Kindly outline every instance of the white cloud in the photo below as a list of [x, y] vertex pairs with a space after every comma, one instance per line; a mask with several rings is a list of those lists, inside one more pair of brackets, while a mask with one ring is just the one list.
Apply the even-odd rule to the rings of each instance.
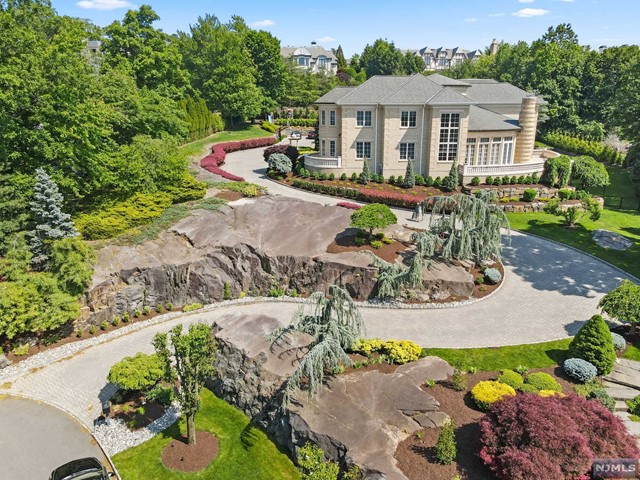
[[528, 18], [532, 17], [543, 16], [549, 13], [549, 10], [539, 9], [529, 8], [525, 8], [511, 14], [513, 15], [522, 18]]
[[321, 43], [331, 43], [336, 41], [336, 39], [330, 36], [326, 36], [316, 39], [316, 42]]
[[477, 22], [477, 18], [465, 18], [464, 21], [468, 23], [473, 23]]
[[518, 0], [519, 3], [532, 3], [536, 0]]
[[495, 13], [491, 14], [488, 14], [489, 17], [501, 17], [505, 16], [505, 13]]
[[267, 27], [275, 25], [275, 21], [268, 19], [264, 19], [266, 20], [262, 20], [254, 22], [249, 25], [251, 27]]
[[107, 10], [111, 10], [123, 8], [131, 8], [136, 6], [128, 1], [124, 0], [81, 0], [76, 3], [77, 6], [84, 9]]

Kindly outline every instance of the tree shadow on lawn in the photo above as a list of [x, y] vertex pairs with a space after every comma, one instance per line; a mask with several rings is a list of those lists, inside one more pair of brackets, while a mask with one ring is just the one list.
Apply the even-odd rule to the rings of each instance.
[[[566, 247], [531, 236], [521, 235], [515, 235], [511, 237], [511, 244], [502, 249], [505, 263], [513, 267], [513, 273], [531, 284], [536, 290], [555, 291], [568, 296], [579, 296], [592, 298], [599, 293], [605, 293], [618, 286], [620, 282], [624, 277], [617, 271], [585, 254], [580, 253]], [[572, 236], [590, 238], [590, 233], [580, 226], [570, 232]], [[554, 228], [564, 228], [555, 225]]]

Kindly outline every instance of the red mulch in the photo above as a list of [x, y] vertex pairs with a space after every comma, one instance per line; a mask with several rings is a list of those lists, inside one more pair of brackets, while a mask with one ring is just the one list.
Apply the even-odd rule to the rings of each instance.
[[[460, 475], [463, 479], [484, 480], [495, 480], [495, 478], [485, 466], [477, 455], [481, 447], [479, 421], [485, 414], [478, 410], [471, 398], [470, 391], [479, 381], [497, 379], [498, 372], [480, 372], [473, 375], [468, 375], [468, 391], [459, 392], [448, 387], [447, 382], [441, 382], [433, 387], [422, 387], [424, 391], [433, 396], [440, 404], [440, 410], [448, 414], [454, 421], [458, 455], [455, 463], [448, 465], [438, 465], [435, 455], [435, 446], [439, 433], [438, 428], [425, 428], [411, 435], [398, 446], [394, 456], [401, 471], [411, 480], [450, 480], [456, 475]], [[541, 371], [551, 374], [561, 385], [565, 393], [573, 392], [573, 383], [563, 376], [561, 367], [550, 367], [543, 369], [532, 369], [531, 373]]]
[[130, 392], [123, 398], [122, 402], [115, 404], [111, 404], [109, 417], [122, 419], [131, 430], [136, 430], [147, 426], [162, 416], [165, 412], [167, 407], [155, 401], [147, 401], [143, 396], [141, 392]]
[[327, 248], [327, 253], [337, 253], [357, 251], [369, 251], [387, 262], [394, 262], [398, 257], [399, 253], [407, 249], [407, 246], [400, 242], [394, 240], [393, 243], [389, 244], [382, 243], [381, 249], [376, 249], [367, 243], [367, 244], [360, 246], [355, 244], [356, 236], [354, 235], [344, 235], [346, 236], [337, 237]]
[[[499, 286], [502, 282], [502, 281], [494, 285], [489, 283], [479, 284], [475, 284], [472, 295], [473, 298], [482, 298], [487, 296], [494, 292]], [[504, 279], [504, 269], [503, 265], [499, 261], [489, 267], [499, 270], [502, 276], [502, 279]], [[472, 269], [470, 273], [473, 275], [474, 279], [481, 275], [481, 268], [476, 267]]]
[[240, 192], [225, 190], [216, 194], [215, 197], [229, 201], [235, 201], [240, 199], [243, 198], [243, 194]]
[[203, 469], [209, 465], [216, 457], [218, 453], [218, 439], [209, 432], [196, 431], [196, 445], [189, 446], [185, 437], [171, 441], [163, 450], [161, 456], [163, 465], [169, 469], [184, 472], [195, 472]]

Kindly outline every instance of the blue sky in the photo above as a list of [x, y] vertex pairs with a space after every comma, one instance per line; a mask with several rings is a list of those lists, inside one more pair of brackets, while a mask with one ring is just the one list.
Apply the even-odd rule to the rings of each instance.
[[158, 26], [168, 33], [187, 29], [201, 14], [212, 13], [225, 22], [234, 14], [240, 15], [252, 26], [268, 30], [281, 40], [282, 45], [307, 45], [314, 40], [329, 48], [342, 44], [347, 56], [361, 52], [365, 45], [381, 37], [394, 42], [399, 48], [444, 47], [460, 46], [471, 50], [488, 46], [494, 37], [512, 43], [520, 40], [531, 41], [541, 36], [550, 26], [568, 22], [572, 24], [582, 43], [596, 48], [601, 45], [638, 44], [640, 39], [637, 22], [640, 12], [640, 0], [394, 0], [341, 0], [298, 0], [287, 2], [272, 2], [261, 0], [213, 0], [209, 1], [189, 0], [149, 0], [142, 2], [135, 0], [51, 0], [58, 13], [90, 19], [101, 26], [122, 18], [127, 9], [146, 3], [151, 5], [161, 18]]

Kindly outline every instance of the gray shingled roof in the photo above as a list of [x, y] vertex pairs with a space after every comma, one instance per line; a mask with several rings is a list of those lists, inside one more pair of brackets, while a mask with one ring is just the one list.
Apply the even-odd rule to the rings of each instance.
[[340, 87], [336, 87], [318, 99], [315, 103], [325, 104], [326, 103], [336, 103], [349, 93], [356, 87], [347, 87], [344, 86]]
[[333, 53], [332, 51], [316, 45], [317, 46], [291, 47], [281, 47], [281, 57], [288, 58], [295, 54], [300, 55], [311, 56], [311, 58], [316, 58], [322, 55], [328, 58], [333, 61], [337, 61], [337, 57]]
[[427, 78], [433, 82], [437, 83], [438, 85], [445, 86], [464, 86], [466, 87], [470, 85], [463, 81], [458, 80], [436, 73], [435, 73], [428, 76]]
[[380, 103], [387, 105], [406, 105], [424, 104], [430, 101], [443, 88], [433, 82], [428, 80], [424, 75], [419, 74], [409, 77], [404, 77], [406, 80], [397, 90], [387, 95]]
[[521, 130], [517, 120], [510, 119], [504, 116], [476, 106], [472, 105], [471, 104], [469, 112], [469, 122], [468, 131], [512, 131]]
[[375, 105], [380, 103], [388, 96], [394, 93], [398, 90], [412, 78], [405, 76], [374, 76], [355, 88], [340, 100], [335, 103], [342, 105]]
[[[508, 83], [502, 83], [498, 82], [492, 83], [479, 83], [469, 82], [471, 86], [466, 93], [468, 98], [480, 104], [521, 104], [523, 98], [531, 94], [515, 86]], [[543, 99], [537, 98], [537, 104], [547, 104]]]

